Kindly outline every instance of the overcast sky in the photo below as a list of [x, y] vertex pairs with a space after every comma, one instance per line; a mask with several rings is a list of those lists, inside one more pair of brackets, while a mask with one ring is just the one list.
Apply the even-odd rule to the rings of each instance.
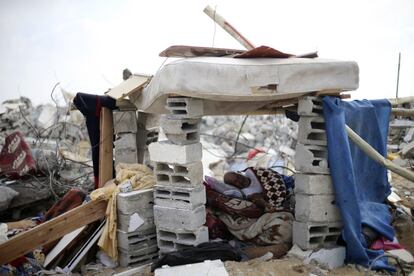
[[50, 92], [55, 83], [59, 82], [67, 91], [100, 94], [122, 81], [122, 70], [129, 67], [132, 72], [154, 74], [165, 59], [158, 57], [159, 52], [174, 44], [202, 46], [213, 46], [213, 38], [215, 47], [243, 48], [218, 26], [215, 30], [213, 21], [201, 11], [208, 4], [213, 7], [255, 45], [267, 45], [288, 53], [299, 54], [317, 50], [321, 57], [357, 61], [360, 68], [360, 88], [352, 94], [354, 98], [379, 98], [395, 96], [398, 52], [402, 53], [399, 96], [414, 96], [414, 1], [364, 1], [358, 0], [336, 1], [232, 1], [228, 0], [204, 1], [160, 1], [156, 0], [142, 1], [123, 0], [119, 1], [86, 0], [0, 0], [0, 101], [21, 96], [30, 97], [36, 104], [50, 101]]

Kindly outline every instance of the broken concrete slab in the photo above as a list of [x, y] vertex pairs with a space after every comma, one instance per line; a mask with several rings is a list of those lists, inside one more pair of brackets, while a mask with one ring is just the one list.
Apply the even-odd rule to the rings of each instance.
[[336, 247], [328, 249], [320, 249], [311, 253], [304, 261], [307, 265], [308, 264], [314, 261], [321, 265], [323, 268], [334, 269], [343, 266], [344, 264], [346, 253], [346, 248], [341, 246], [340, 247]]
[[155, 276], [168, 276], [172, 275], [189, 276], [197, 275], [198, 276], [228, 276], [227, 272], [222, 261], [220, 260], [214, 260], [212, 261], [208, 260], [201, 263], [190, 264], [171, 267], [167, 266], [164, 266], [155, 270]]

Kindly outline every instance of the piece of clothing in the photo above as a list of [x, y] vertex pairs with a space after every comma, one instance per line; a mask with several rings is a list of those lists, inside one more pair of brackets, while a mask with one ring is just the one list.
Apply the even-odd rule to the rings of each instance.
[[250, 167], [244, 171], [251, 170], [257, 179], [261, 183], [263, 190], [263, 194], [267, 202], [271, 208], [270, 212], [273, 212], [286, 210], [290, 209], [286, 205], [286, 195], [287, 197], [286, 186], [284, 182], [282, 175], [270, 169], [263, 168], [257, 167]]
[[253, 218], [257, 218], [261, 216], [264, 211], [252, 202], [245, 200], [237, 198], [233, 198], [219, 193], [211, 189], [206, 186], [206, 193], [208, 206], [209, 206], [213, 209], [233, 215], [238, 215], [244, 217]]
[[382, 250], [387, 251], [397, 249], [404, 249], [404, 247], [397, 242], [390, 241], [382, 237], [378, 239], [371, 244], [370, 249], [377, 250]]
[[259, 181], [255, 174], [251, 168], [248, 168], [242, 172], [241, 173], [241, 174], [250, 179], [250, 184], [248, 187], [244, 188], [241, 189], [241, 190], [246, 197], [248, 197], [254, 194], [261, 193], [263, 192], [263, 188], [261, 183]]
[[[349, 140], [345, 128], [345, 123], [382, 155], [386, 156], [387, 152], [386, 148], [391, 107], [387, 100], [357, 101], [345, 102], [337, 98], [325, 96], [323, 100], [323, 110], [326, 128], [328, 149], [328, 162], [333, 181], [336, 202], [340, 210], [343, 222], [343, 238], [347, 245], [346, 256], [346, 262], [361, 264], [366, 267], [370, 265], [374, 258], [382, 254], [382, 250], [369, 250], [362, 232], [362, 226], [365, 225], [371, 228], [389, 240], [393, 240], [394, 232], [391, 223], [391, 214], [388, 206], [384, 203], [390, 192], [390, 186], [388, 182], [386, 169], [367, 156], [359, 147]], [[392, 269], [387, 263], [385, 258], [381, 258], [373, 265], [373, 269]]]
[[108, 96], [102, 96], [83, 93], [77, 93], [73, 100], [73, 102], [77, 109], [84, 115], [92, 150], [92, 156], [93, 168], [95, 180], [95, 189], [98, 188], [99, 182], [99, 155], [100, 133], [100, 118], [101, 108], [104, 107], [114, 110], [116, 107], [116, 101]]
[[9, 178], [15, 179], [19, 179], [25, 175], [35, 172], [36, 168], [36, 165], [29, 146], [25, 140], [23, 135], [20, 131], [16, 131], [8, 135], [5, 139], [5, 143], [0, 153], [0, 175], [4, 175]]
[[151, 169], [144, 165], [140, 164], [129, 164], [119, 163], [116, 168], [117, 176], [116, 174], [116, 179], [106, 183], [104, 187], [94, 190], [90, 195], [91, 199], [94, 200], [103, 199], [108, 201], [106, 213], [106, 221], [103, 232], [98, 242], [98, 246], [111, 257], [115, 262], [118, 258], [117, 239], [117, 208], [116, 201], [117, 195], [120, 191], [118, 186], [130, 181], [133, 190], [139, 190], [151, 188], [155, 185], [156, 180]]
[[234, 186], [230, 185], [218, 180], [213, 177], [207, 176], [205, 176], [205, 180], [204, 184], [211, 189], [221, 194], [231, 197], [239, 198], [241, 199], [245, 198], [245, 197], [241, 191], [241, 190]]
[[43, 222], [54, 218], [68, 211], [81, 205], [82, 205], [83, 201], [85, 200], [86, 194], [79, 189], [77, 188], [72, 188], [60, 199], [45, 213]]
[[219, 238], [222, 239], [226, 239], [226, 238], [231, 236], [227, 229], [226, 225], [216, 216], [210, 212], [208, 208], [207, 207], [206, 217], [206, 221], [205, 226], [207, 226], [208, 227], [209, 239], [212, 240]]
[[206, 260], [214, 260], [219, 259], [224, 262], [225, 261], [241, 261], [244, 254], [239, 250], [231, 246], [230, 244], [222, 242], [205, 242], [207, 243], [202, 243], [195, 247], [191, 247], [183, 249], [178, 250], [174, 252], [168, 253], [164, 253], [158, 260], [153, 263], [151, 270], [153, 271], [157, 268], [161, 267], [165, 265], [171, 266], [175, 266], [195, 263], [202, 262]]
[[292, 231], [293, 215], [289, 212], [277, 212], [273, 213], [265, 213], [259, 219], [246, 218], [239, 216], [222, 213], [219, 217], [226, 225], [231, 233], [240, 240], [254, 243], [257, 245], [261, 245], [280, 244], [285, 243], [290, 244], [292, 241]]

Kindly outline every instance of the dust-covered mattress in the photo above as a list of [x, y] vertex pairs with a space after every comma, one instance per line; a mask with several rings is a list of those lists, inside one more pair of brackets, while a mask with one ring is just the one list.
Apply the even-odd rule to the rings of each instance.
[[319, 91], [346, 91], [358, 89], [359, 71], [357, 62], [322, 59], [293, 58], [283, 59], [265, 58], [241, 59], [226, 57], [196, 57], [176, 60], [163, 66], [154, 76], [148, 85], [139, 96], [132, 95], [131, 99], [139, 110], [149, 113], [166, 113], [167, 111], [164, 107], [167, 97], [172, 94], [204, 99], [204, 115], [223, 114], [242, 114], [259, 109], [269, 103], [280, 100], [284, 100]]

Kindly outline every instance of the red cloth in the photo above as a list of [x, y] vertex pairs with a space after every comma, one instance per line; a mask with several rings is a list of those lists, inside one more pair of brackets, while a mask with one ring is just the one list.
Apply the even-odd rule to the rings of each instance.
[[46, 213], [43, 221], [47, 221], [60, 215], [64, 213], [81, 205], [86, 197], [85, 193], [81, 191], [82, 190], [75, 188], [73, 188], [69, 191], [50, 208]]
[[253, 148], [255, 149], [250, 149], [248, 152], [247, 160], [250, 160], [254, 158], [258, 153], [265, 152], [265, 150], [261, 149]]
[[23, 135], [20, 131], [16, 131], [5, 138], [5, 144], [2, 149], [0, 153], [0, 174], [1, 174], [13, 179], [18, 179], [25, 175], [32, 173], [36, 170], [36, 165], [29, 146], [25, 141]]
[[207, 212], [206, 217], [206, 221], [205, 226], [209, 227], [208, 228], [209, 238], [211, 239], [215, 239], [219, 238], [224, 239], [228, 236], [229, 236], [229, 231], [228, 233], [227, 227], [219, 218], [209, 212]]
[[370, 249], [377, 250], [382, 250], [387, 251], [397, 249], [404, 249], [404, 247], [398, 243], [393, 242], [388, 240], [383, 237], [382, 237], [378, 239], [370, 246]]

